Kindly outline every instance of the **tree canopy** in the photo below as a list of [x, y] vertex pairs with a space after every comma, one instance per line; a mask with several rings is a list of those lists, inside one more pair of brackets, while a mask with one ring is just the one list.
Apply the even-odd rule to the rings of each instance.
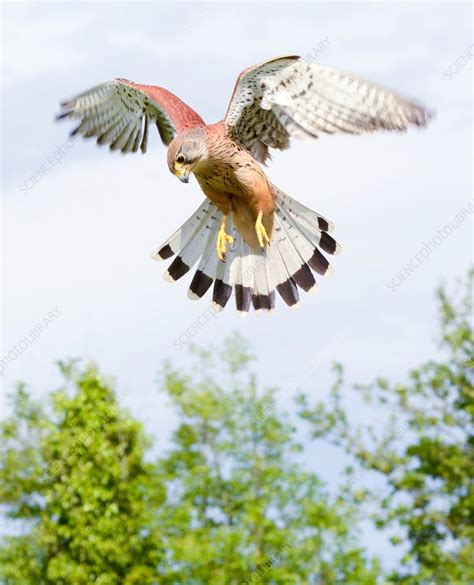
[[169, 448], [161, 450], [157, 461], [147, 462], [148, 441], [141, 426], [119, 407], [110, 384], [94, 368], [81, 370], [63, 366], [69, 387], [51, 395], [48, 409], [32, 400], [23, 386], [17, 389], [12, 416], [2, 424], [2, 466], [0, 470], [0, 498], [11, 518], [22, 520], [22, 534], [5, 538], [0, 550], [1, 574], [5, 584], [91, 583], [108, 584], [169, 584], [322, 583], [345, 583], [351, 578], [362, 584], [375, 584], [378, 567], [357, 544], [356, 509], [337, 496], [331, 495], [316, 475], [304, 470], [297, 460], [303, 448], [295, 439], [296, 430], [282, 413], [266, 407], [274, 402], [274, 389], [258, 392], [253, 375], [247, 371], [251, 358], [243, 342], [236, 337], [215, 359], [222, 367], [210, 363], [210, 353], [201, 352], [195, 356], [202, 373], [191, 377], [169, 367], [164, 370], [163, 387], [180, 419]]
[[164, 500], [165, 492], [154, 464], [145, 462], [144, 456], [149, 443], [143, 433], [141, 425], [120, 409], [110, 385], [93, 367], [78, 371], [70, 365], [61, 365], [67, 384], [65, 388], [51, 394], [46, 408], [33, 400], [21, 385], [14, 396], [13, 415], [1, 425], [0, 501], [5, 505], [9, 517], [20, 520], [21, 535], [6, 537], [0, 551], [0, 572], [5, 583], [20, 584], [78, 584], [94, 582], [103, 585], [142, 585], [155, 582], [156, 567], [163, 555], [161, 536], [153, 512]]
[[[354, 462], [347, 470], [347, 491], [353, 496], [365, 491], [364, 499], [371, 504], [373, 522], [379, 528], [389, 528], [396, 533], [391, 542], [404, 550], [399, 568], [389, 574], [390, 582], [405, 585], [437, 585], [474, 583], [474, 350], [472, 292], [473, 272], [452, 296], [443, 287], [437, 291], [440, 325], [439, 343], [441, 352], [438, 360], [432, 360], [409, 372], [403, 381], [393, 382], [381, 377], [371, 385], [353, 387], [362, 396], [369, 407], [375, 407], [383, 423], [378, 430], [372, 425], [353, 425], [347, 405], [353, 394], [344, 382], [342, 370], [339, 366], [330, 401], [310, 406], [305, 395], [300, 395], [301, 415], [310, 422], [314, 437], [331, 441], [342, 448]], [[382, 490], [373, 477], [384, 479]]]
[[[188, 374], [168, 364], [163, 368], [160, 385], [179, 421], [170, 439], [155, 432], [155, 450], [142, 425], [119, 404], [111, 382], [94, 367], [71, 362], [58, 364], [64, 377], [63, 387], [36, 401], [22, 383], [13, 394], [11, 413], [0, 426], [0, 504], [14, 529], [0, 541], [0, 582], [6, 585], [50, 584], [203, 585], [281, 584], [336, 585], [450, 585], [474, 582], [474, 498], [473, 475], [474, 415], [471, 279], [459, 295], [448, 295], [443, 288], [438, 293], [441, 352], [438, 359], [421, 365], [396, 383], [379, 377], [373, 384], [353, 387], [345, 382], [342, 366], [336, 366], [336, 378], [327, 401], [314, 404], [303, 391], [297, 398], [294, 413], [287, 414], [278, 407], [277, 389], [259, 388], [253, 369], [254, 355], [245, 341], [235, 334], [218, 351], [194, 350]], [[320, 440], [337, 446], [349, 462], [336, 489], [325, 485], [318, 473], [309, 470], [304, 461], [320, 449]], [[381, 531], [391, 530], [393, 546], [401, 549], [399, 566], [389, 571], [360, 544], [364, 521], [370, 520]], [[359, 424], [352, 419], [350, 405], [354, 392], [363, 397], [369, 409], [380, 414], [381, 425]], [[301, 441], [308, 428], [314, 441]]]

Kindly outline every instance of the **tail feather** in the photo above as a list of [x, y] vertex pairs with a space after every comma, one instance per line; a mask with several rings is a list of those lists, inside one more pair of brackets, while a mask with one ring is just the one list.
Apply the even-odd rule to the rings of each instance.
[[275, 303], [275, 296], [274, 287], [270, 285], [269, 272], [269, 264], [266, 260], [266, 255], [264, 251], [259, 251], [259, 253], [254, 255], [254, 261], [253, 265], [254, 273], [254, 291], [252, 297], [252, 303], [256, 312], [260, 313], [264, 311], [270, 311], [274, 309]]
[[334, 224], [321, 215], [315, 212], [309, 208], [292, 198], [275, 186], [271, 185], [277, 206], [285, 210], [295, 219], [301, 224], [304, 224], [311, 231], [320, 232], [318, 231], [332, 232], [334, 229]]
[[[286, 231], [294, 246], [298, 251], [304, 264], [306, 264], [308, 268], [312, 268], [316, 273], [322, 276], [327, 276], [332, 272], [329, 263], [317, 248], [320, 239], [315, 234], [311, 234], [294, 220], [287, 209], [280, 207], [279, 211], [281, 212], [283, 219], [288, 225]], [[315, 287], [313, 291], [310, 287], [306, 292], [317, 292]], [[302, 266], [303, 273], [307, 273], [307, 268]], [[315, 281], [314, 286], [317, 286]]]
[[[214, 230], [209, 229], [207, 242], [206, 242], [203, 254], [188, 290], [188, 298], [195, 300], [203, 297], [212, 284], [216, 273], [219, 260], [215, 250], [215, 243], [216, 235]], [[220, 222], [219, 216], [216, 221]]]
[[175, 259], [170, 265], [164, 276], [166, 280], [176, 281], [189, 271], [203, 254], [212, 242], [212, 238], [210, 237], [210, 233], [215, 233], [219, 227], [220, 223], [217, 215], [213, 214], [209, 219], [204, 217], [199, 226], [185, 245], [179, 252]]
[[235, 276], [235, 265], [237, 261], [239, 248], [238, 246], [240, 238], [236, 229], [234, 227], [231, 235], [234, 237], [234, 244], [228, 251], [224, 261], [219, 261], [216, 273], [213, 291], [213, 304], [218, 310], [222, 310], [226, 305], [232, 293], [232, 287], [234, 283]]
[[277, 216], [278, 220], [282, 226], [286, 235], [286, 239], [293, 252], [293, 257], [298, 268], [291, 272], [293, 278], [300, 287], [306, 292], [315, 292], [316, 282], [308, 265], [307, 261], [312, 257], [313, 249], [311, 245], [287, 217], [283, 209], [277, 209]]
[[287, 291], [288, 287], [283, 285], [292, 277], [278, 248], [277, 242], [278, 238], [283, 237], [280, 226], [276, 224], [270, 244], [264, 251], [266, 259], [266, 263], [268, 268], [269, 282], [270, 290], [277, 290], [281, 294], [286, 292], [285, 296], [288, 300], [292, 298], [291, 304], [295, 304], [299, 301], [297, 294], [295, 299], [290, 290]]
[[253, 259], [254, 255], [247, 244], [241, 237], [237, 245], [241, 247], [240, 248], [236, 272], [234, 287], [237, 311], [242, 315], [248, 313], [250, 308], [253, 294], [254, 273], [255, 271]]
[[298, 306], [299, 300], [299, 294], [294, 280], [292, 277], [298, 263], [290, 245], [288, 247], [288, 238], [284, 232], [277, 215], [276, 219], [274, 233], [270, 244], [265, 251], [269, 267], [269, 271], [272, 276], [272, 283], [286, 304], [291, 307]]
[[209, 215], [214, 215], [222, 213], [210, 202], [206, 199], [185, 223], [175, 232], [156, 250], [152, 253], [152, 257], [156, 260], [165, 260], [180, 252], [207, 221]]
[[199, 260], [198, 265], [188, 290], [188, 296], [192, 299], [202, 298], [214, 283], [212, 294], [213, 303], [220, 310], [224, 308], [234, 292], [237, 311], [241, 314], [247, 314], [252, 304], [256, 312], [271, 311], [275, 308], [275, 290], [279, 293], [285, 303], [291, 307], [299, 305], [299, 288], [308, 293], [317, 291], [317, 284], [313, 272], [325, 276], [331, 272], [330, 264], [321, 251], [333, 255], [340, 251], [340, 246], [328, 233], [334, 229], [333, 223], [301, 204], [271, 185], [276, 204], [275, 223], [270, 244], [263, 249], [253, 250], [242, 238], [234, 225], [228, 231], [234, 237], [234, 244], [228, 248], [225, 260], [219, 260], [216, 253], [216, 239], [223, 215], [214, 204], [206, 200], [180, 229], [175, 232], [152, 256], [158, 260], [176, 256], [165, 274], [168, 280], [175, 281], [186, 273]]
[[308, 262], [312, 256], [316, 245], [315, 238], [308, 234], [305, 229], [294, 220], [288, 210], [282, 207], [277, 209], [277, 214], [284, 226], [285, 232], [295, 248], [300, 255], [303, 262]]

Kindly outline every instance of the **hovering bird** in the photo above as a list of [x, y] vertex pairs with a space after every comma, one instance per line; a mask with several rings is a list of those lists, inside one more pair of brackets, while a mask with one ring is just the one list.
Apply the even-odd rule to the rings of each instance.
[[296, 201], [270, 182], [261, 166], [270, 158], [270, 148], [282, 150], [289, 148], [291, 138], [317, 138], [321, 135], [341, 133], [358, 134], [384, 130], [404, 131], [411, 125], [424, 127], [432, 115], [425, 108], [385, 88], [336, 69], [308, 62], [297, 56], [285, 56], [269, 60], [244, 70], [238, 78], [224, 120], [209, 125], [192, 109], [167, 89], [118, 79], [97, 86], [63, 103], [59, 118], [73, 118], [81, 121], [71, 134], [97, 138], [97, 144], [109, 144], [111, 150], [119, 150], [123, 153], [146, 151], [150, 123], [155, 123], [162, 141], [168, 148], [167, 159], [169, 170], [185, 184], [194, 175], [207, 198], [186, 222], [151, 255], [155, 260], [165, 260], [175, 256], [164, 277], [174, 283], [199, 262], [188, 292], [189, 299], [202, 298], [214, 282], [212, 300], [218, 310], [225, 307], [234, 289], [237, 310], [246, 315], [252, 304], [256, 311], [271, 311], [275, 306], [275, 290], [291, 308], [299, 305], [298, 287], [307, 292], [314, 292], [317, 286], [313, 271], [322, 276], [329, 275], [331, 268], [324, 254], [335, 255], [341, 248], [330, 234], [334, 226], [330, 221]]

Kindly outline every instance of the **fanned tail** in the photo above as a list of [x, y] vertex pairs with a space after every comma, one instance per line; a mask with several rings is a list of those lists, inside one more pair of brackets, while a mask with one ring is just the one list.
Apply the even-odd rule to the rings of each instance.
[[229, 247], [224, 260], [219, 260], [216, 253], [217, 234], [223, 218], [222, 212], [209, 200], [205, 200], [196, 211], [152, 256], [155, 260], [163, 260], [176, 256], [164, 275], [166, 279], [173, 282], [179, 279], [198, 263], [188, 291], [188, 298], [195, 300], [202, 298], [213, 284], [212, 302], [219, 311], [224, 308], [234, 292], [237, 311], [245, 316], [253, 305], [256, 312], [271, 312], [275, 307], [275, 290], [289, 307], [299, 306], [299, 289], [311, 294], [318, 289], [314, 273], [325, 277], [333, 271], [323, 252], [332, 256], [340, 252], [340, 246], [329, 233], [335, 228], [330, 221], [290, 197], [271, 184], [276, 207], [274, 229], [270, 244], [264, 249], [254, 250], [243, 240], [229, 217], [226, 230], [234, 239], [233, 246]]

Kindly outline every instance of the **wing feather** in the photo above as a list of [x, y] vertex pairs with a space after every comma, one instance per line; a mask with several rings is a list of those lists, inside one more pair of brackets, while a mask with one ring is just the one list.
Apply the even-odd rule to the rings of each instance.
[[139, 84], [123, 79], [116, 80], [99, 85], [61, 104], [62, 109], [57, 119], [70, 118], [81, 120], [71, 134], [79, 134], [85, 137], [97, 137], [97, 144], [109, 144], [112, 150], [119, 150], [124, 153], [137, 152], [139, 148], [145, 153], [147, 148], [149, 123], [152, 119], [156, 125], [163, 143], [168, 146], [175, 134], [189, 128], [203, 126], [205, 123], [199, 115], [176, 96], [164, 88]]
[[225, 126], [231, 137], [250, 151], [263, 164], [269, 156], [269, 148], [287, 149], [291, 138], [317, 138], [322, 134], [350, 133], [357, 134], [376, 131], [381, 129], [403, 131], [412, 125], [424, 127], [434, 114], [422, 106], [388, 89], [345, 72], [325, 66], [308, 62], [296, 56], [288, 56], [270, 60], [245, 70], [238, 79], [224, 121]]

